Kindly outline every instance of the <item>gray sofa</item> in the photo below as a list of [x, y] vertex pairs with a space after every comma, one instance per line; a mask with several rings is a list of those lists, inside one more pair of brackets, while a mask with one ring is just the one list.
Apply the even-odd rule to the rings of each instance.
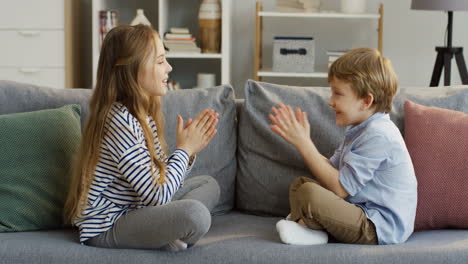
[[[175, 129], [175, 115], [192, 116], [205, 107], [212, 107], [221, 114], [218, 134], [206, 149], [197, 157], [197, 163], [190, 176], [205, 174], [213, 175], [220, 183], [222, 196], [214, 214], [210, 231], [193, 247], [183, 252], [174, 253], [157, 250], [113, 249], [97, 248], [78, 244], [78, 231], [71, 228], [61, 228], [20, 232], [0, 232], [0, 263], [219, 263], [440, 263], [468, 263], [468, 230], [436, 230], [415, 232], [406, 243], [398, 245], [373, 246], [341, 244], [331, 240], [329, 244], [314, 246], [294, 246], [281, 244], [274, 224], [288, 213], [287, 189], [289, 184], [296, 176], [307, 175], [307, 170], [294, 150], [284, 142], [268, 131], [267, 114], [272, 105], [281, 102], [299, 106], [307, 111], [313, 130], [311, 135], [322, 153], [330, 157], [344, 131], [334, 126], [333, 114], [326, 105], [329, 88], [311, 87], [291, 87], [248, 81], [246, 85], [246, 100], [236, 100], [230, 85], [212, 88], [170, 92], [164, 100], [166, 121], [166, 135]], [[7, 81], [0, 81], [0, 114], [6, 114], [52, 108], [75, 103], [82, 105], [81, 121], [85, 121], [87, 114], [87, 105], [91, 91], [84, 89], [54, 89]], [[391, 117], [404, 132], [402, 104], [406, 98], [422, 104], [437, 106], [468, 112], [468, 90], [464, 87], [448, 87], [444, 88], [403, 88], [395, 99]], [[174, 146], [173, 138], [167, 137], [170, 148]]]

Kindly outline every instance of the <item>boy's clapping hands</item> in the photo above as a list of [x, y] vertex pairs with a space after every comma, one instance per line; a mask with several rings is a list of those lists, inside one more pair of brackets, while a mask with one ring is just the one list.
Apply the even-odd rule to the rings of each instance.
[[294, 111], [290, 105], [279, 104], [277, 108], [272, 106], [272, 114], [269, 114], [269, 117], [273, 123], [270, 127], [272, 131], [280, 136], [284, 139], [289, 143], [293, 145], [297, 148], [306, 142], [310, 140], [310, 125], [307, 118], [307, 114], [297, 107]]

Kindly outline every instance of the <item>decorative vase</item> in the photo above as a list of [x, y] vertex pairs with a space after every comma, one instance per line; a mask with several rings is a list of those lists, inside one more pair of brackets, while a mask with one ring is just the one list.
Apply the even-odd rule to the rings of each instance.
[[221, 43], [221, 4], [219, 0], [203, 0], [200, 6], [199, 13], [199, 34], [200, 46], [203, 53], [220, 53]]
[[136, 15], [134, 19], [132, 20], [130, 24], [133, 26], [134, 25], [142, 24], [146, 25], [151, 26], [151, 24], [149, 20], [148, 20], [144, 14], [144, 10], [142, 9], [137, 9]]
[[366, 0], [341, 0], [341, 11], [344, 13], [365, 13], [366, 9]]

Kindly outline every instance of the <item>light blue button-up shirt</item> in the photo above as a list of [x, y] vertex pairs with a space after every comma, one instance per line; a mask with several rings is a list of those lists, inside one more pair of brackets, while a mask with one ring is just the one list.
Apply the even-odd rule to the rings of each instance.
[[379, 244], [393, 244], [405, 242], [412, 233], [414, 229], [417, 199], [417, 183], [412, 162], [401, 134], [396, 126], [390, 119], [388, 114], [377, 112], [367, 120], [356, 126], [351, 126], [347, 128], [344, 141], [330, 159], [330, 163], [339, 171], [339, 181], [349, 194], [346, 200], [362, 208], [367, 216], [375, 224]]

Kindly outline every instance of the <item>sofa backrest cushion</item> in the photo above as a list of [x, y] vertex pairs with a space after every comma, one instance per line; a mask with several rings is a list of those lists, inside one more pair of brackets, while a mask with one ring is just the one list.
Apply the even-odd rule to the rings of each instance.
[[289, 185], [296, 176], [310, 176], [310, 173], [299, 154], [294, 147], [272, 132], [269, 127], [271, 122], [268, 118], [271, 108], [281, 102], [295, 107], [299, 107], [307, 113], [311, 127], [311, 137], [319, 150], [323, 155], [330, 157], [338, 146], [344, 134], [344, 129], [335, 125], [334, 111], [326, 104], [330, 93], [330, 88], [320, 87], [296, 87], [259, 82], [250, 80], [246, 83], [244, 108], [239, 114], [238, 163], [238, 171], [236, 188], [236, 206], [240, 209], [249, 211], [256, 214], [277, 215], [285, 216], [289, 213], [288, 190]]
[[[325, 157], [330, 158], [336, 148], [340, 143], [344, 134], [344, 128], [335, 125], [335, 114], [327, 104], [330, 94], [330, 87], [297, 87], [260, 82], [249, 80], [246, 85], [244, 107], [239, 111], [238, 170], [236, 182], [236, 208], [258, 214], [286, 216], [289, 212], [288, 191], [290, 184], [295, 177], [304, 176], [313, 177], [305, 165], [302, 158], [295, 149], [270, 130], [269, 126], [270, 122], [268, 115], [271, 111], [271, 107], [281, 102], [295, 107], [299, 107], [307, 113], [311, 127], [311, 137], [318, 149]], [[468, 111], [468, 86], [458, 87], [434, 87], [418, 88], [406, 87], [400, 88], [394, 99], [393, 107], [390, 116], [404, 136], [404, 101], [409, 99], [424, 105], [436, 106], [466, 112]]]
[[214, 214], [221, 214], [226, 212], [234, 207], [235, 181], [237, 166], [236, 152], [237, 146], [237, 132], [236, 105], [234, 99], [234, 93], [232, 87], [228, 85], [224, 85], [212, 88], [177, 90], [169, 92], [163, 99], [166, 127], [165, 134], [169, 146], [170, 154], [175, 149], [176, 143], [176, 129], [177, 121], [176, 116], [181, 115], [185, 120], [188, 118], [195, 118], [203, 109], [210, 108], [219, 113], [219, 121], [216, 127], [218, 131], [208, 146], [197, 155], [197, 159], [188, 178], [200, 175], [209, 175], [214, 177], [219, 183], [221, 190], [221, 194], [219, 204], [214, 210]]
[[468, 194], [468, 168], [467, 164], [468, 146], [468, 115], [462, 112], [439, 108], [420, 105], [410, 101], [405, 102], [405, 140], [412, 159], [418, 183], [418, 201], [415, 225], [415, 230], [455, 228], [468, 228], [468, 203], [464, 202]]
[[406, 100], [410, 100], [421, 105], [430, 106], [453, 110], [465, 112], [468, 112], [468, 86], [447, 86], [445, 87], [400, 87], [394, 99], [393, 104], [392, 111], [390, 114], [392, 120], [398, 127], [404, 136], [405, 125], [404, 118], [404, 104]]
[[[165, 135], [168, 142], [170, 154], [175, 147], [176, 115], [180, 114], [184, 119], [193, 118], [202, 110], [206, 108], [212, 108], [220, 114], [219, 121], [217, 126], [218, 132], [206, 148], [197, 155], [197, 160], [189, 177], [200, 175], [210, 175], [216, 178], [221, 188], [221, 195], [219, 204], [214, 211], [219, 214], [230, 210], [234, 204], [234, 190], [237, 167], [236, 162], [237, 135], [236, 106], [234, 100], [234, 93], [232, 87], [228, 85], [205, 89], [190, 89], [170, 91], [163, 98], [163, 106], [166, 122]], [[0, 81], [0, 114], [23, 112], [52, 108], [74, 103], [82, 105], [82, 126], [86, 120], [89, 101], [92, 91], [91, 89], [57, 89], [9, 81]]]
[[80, 124], [80, 105], [67, 105], [60, 108], [21, 113], [0, 115], [0, 232], [13, 231], [24, 231], [55, 228], [61, 227], [63, 222], [63, 206], [69, 182], [69, 171], [74, 155], [78, 148], [81, 139]]
[[21, 83], [12, 81], [0, 80], [0, 114], [27, 112], [60, 107], [69, 104], [81, 104], [81, 123], [83, 126], [88, 114], [88, 104], [92, 89], [58, 89], [39, 86], [31, 84]]

